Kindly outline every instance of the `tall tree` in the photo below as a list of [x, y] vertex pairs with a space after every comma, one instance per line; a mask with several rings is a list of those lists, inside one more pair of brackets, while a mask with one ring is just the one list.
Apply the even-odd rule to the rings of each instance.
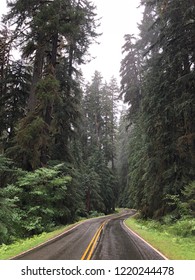
[[139, 109], [141, 101], [141, 84], [142, 80], [141, 73], [141, 62], [140, 51], [136, 42], [135, 36], [127, 34], [125, 36], [124, 35], [125, 43], [122, 48], [122, 52], [126, 56], [122, 59], [121, 64], [120, 74], [121, 78], [121, 92], [120, 96], [125, 98], [124, 99], [124, 103], [125, 102], [129, 104], [129, 117], [132, 121]]
[[104, 150], [105, 156], [107, 163], [111, 163], [112, 169], [114, 169], [114, 165], [116, 154], [116, 149], [115, 151], [116, 145], [116, 124], [117, 106], [117, 102], [119, 90], [116, 79], [112, 77], [108, 85], [107, 83], [103, 86], [102, 93], [102, 105], [103, 127], [103, 137], [102, 141], [104, 146]]
[[17, 122], [25, 115], [25, 110], [27, 102], [29, 91], [31, 75], [31, 67], [26, 64], [23, 60], [14, 60], [12, 53], [13, 47], [13, 38], [12, 33], [7, 27], [3, 27], [2, 31], [1, 46], [1, 52], [0, 56], [1, 62], [1, 74], [0, 105], [0, 109], [1, 127], [0, 125], [1, 148], [2, 154], [9, 145], [9, 142], [13, 137], [15, 135]]
[[[194, 4], [190, 1], [146, 1], [141, 1], [145, 8], [143, 20], [140, 26], [140, 37], [134, 45], [142, 56], [141, 63], [143, 71], [141, 77], [141, 101], [138, 113], [134, 122], [134, 132], [142, 139], [136, 143], [131, 142], [129, 181], [130, 198], [132, 201], [136, 198], [136, 207], [142, 209], [142, 213], [147, 217], [160, 216], [168, 212], [174, 210], [167, 205], [166, 200], [167, 195], [178, 195], [182, 198], [182, 191], [185, 185], [194, 180], [194, 132], [195, 129], [193, 121], [194, 115], [194, 64], [194, 47], [195, 43], [193, 30], [195, 13]], [[130, 63], [126, 71], [128, 80], [125, 92], [134, 95], [135, 83], [133, 68]], [[130, 112], [136, 108], [130, 98]], [[131, 53], [132, 46], [129, 44], [129, 53]], [[121, 65], [124, 67], [124, 60]], [[141, 178], [135, 182], [136, 178]], [[139, 196], [135, 197], [136, 192]], [[136, 146], [140, 143], [139, 148]], [[185, 9], [186, 13], [182, 13]]]
[[[47, 163], [48, 159], [62, 159], [54, 155], [61, 140], [63, 147], [66, 151], [63, 155], [67, 154], [67, 144], [70, 138], [71, 133], [75, 130], [75, 125], [77, 117], [77, 103], [79, 99], [77, 96], [80, 91], [77, 81], [79, 73], [78, 70], [78, 65], [84, 62], [84, 57], [90, 44], [98, 35], [95, 31], [96, 26], [95, 15], [94, 11], [95, 7], [87, 1], [64, 1], [60, 0], [50, 1], [33, 1], [28, 6], [21, 0], [14, 2], [8, 1], [10, 11], [4, 20], [16, 24], [15, 32], [14, 36], [21, 47], [23, 55], [26, 59], [33, 61], [33, 71], [32, 80], [28, 104], [28, 113], [25, 118], [21, 120], [19, 129], [15, 139], [15, 151], [18, 150], [19, 160], [26, 169], [35, 169]], [[63, 141], [63, 136], [59, 139], [57, 130], [61, 130], [61, 134], [66, 135]], [[59, 110], [65, 110], [63, 116], [59, 114]], [[65, 73], [62, 77], [60, 69], [64, 69]]]
[[[87, 85], [83, 100], [83, 132], [82, 136], [83, 150], [83, 159], [85, 163], [89, 168], [89, 170], [94, 170], [99, 176], [99, 194], [102, 199], [103, 204], [102, 211], [108, 213], [114, 210], [117, 193], [116, 188], [116, 178], [114, 174], [115, 141], [116, 135], [116, 105], [115, 96], [118, 89], [115, 78], [113, 78], [109, 84], [103, 84], [101, 74], [96, 71], [92, 79], [92, 83]], [[88, 187], [87, 196], [87, 201], [90, 201], [90, 192]]]

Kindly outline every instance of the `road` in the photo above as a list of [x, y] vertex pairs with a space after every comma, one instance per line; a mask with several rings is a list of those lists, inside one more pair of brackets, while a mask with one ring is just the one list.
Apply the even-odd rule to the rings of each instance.
[[100, 218], [88, 220], [79, 225], [78, 225], [56, 238], [36, 248], [18, 256], [12, 259], [25, 260], [78, 260], [83, 259], [106, 260], [158, 260], [164, 258], [143, 241], [126, 228], [123, 222], [123, 220], [135, 213], [130, 210], [122, 213]]
[[125, 226], [123, 222], [125, 218], [129, 217], [129, 215], [122, 216], [124, 217], [111, 220], [107, 223], [100, 238], [99, 243], [97, 247], [93, 256], [93, 259], [100, 260], [160, 260], [165, 259], [160, 255], [154, 250], [145, 242], [138, 237], [138, 236], [134, 234]]

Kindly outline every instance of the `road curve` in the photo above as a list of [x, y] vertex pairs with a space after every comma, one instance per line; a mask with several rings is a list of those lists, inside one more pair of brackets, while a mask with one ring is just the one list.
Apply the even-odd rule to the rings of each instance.
[[93, 256], [93, 260], [161, 260], [166, 259], [142, 239], [141, 239], [131, 231], [124, 225], [123, 221], [130, 216], [130, 214], [110, 220], [105, 226], [97, 247]]
[[105, 217], [100, 218], [88, 220], [84, 222], [70, 230], [66, 231], [61, 235], [51, 241], [47, 242], [40, 246], [36, 248], [15, 257], [12, 259], [21, 260], [80, 260], [83, 254], [94, 235], [99, 227], [105, 219]]
[[130, 210], [126, 211], [122, 213], [100, 218], [88, 220], [67, 231], [59, 237], [56, 238], [34, 249], [14, 257], [15, 260], [74, 260], [87, 259], [87, 250], [89, 250], [89, 257], [95, 260], [114, 260], [118, 259], [129, 260], [138, 260], [143, 259], [152, 260], [163, 259], [163, 257], [149, 247], [146, 243], [135, 236], [125, 227], [123, 223], [124, 219], [134, 214], [135, 212]]

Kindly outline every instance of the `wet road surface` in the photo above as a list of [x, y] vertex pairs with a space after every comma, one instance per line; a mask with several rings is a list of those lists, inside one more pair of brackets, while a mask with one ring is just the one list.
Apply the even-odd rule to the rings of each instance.
[[154, 250], [146, 243], [139, 238], [130, 231], [128, 229], [123, 223], [124, 219], [128, 218], [130, 216], [128, 215], [115, 219], [109, 221], [105, 226], [97, 247], [93, 256], [94, 260], [149, 260], [160, 260], [165, 259], [160, 255]]
[[93, 240], [97, 233], [103, 222], [106, 222], [98, 238], [92, 255], [92, 259], [97, 260], [158, 260], [164, 258], [160, 255], [144, 242], [127, 229], [123, 223], [124, 220], [134, 214], [135, 212], [131, 210], [125, 210], [124, 212], [119, 214], [88, 220], [78, 225], [56, 238], [36, 248], [18, 256], [12, 259], [27, 260], [80, 260], [86, 251], [86, 249]]

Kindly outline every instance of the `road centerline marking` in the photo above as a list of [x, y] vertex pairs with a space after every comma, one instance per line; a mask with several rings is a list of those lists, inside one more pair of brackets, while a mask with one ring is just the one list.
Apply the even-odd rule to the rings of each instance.
[[90, 260], [95, 248], [97, 241], [98, 240], [101, 233], [106, 222], [105, 220], [99, 227], [95, 233], [93, 237], [90, 242], [81, 258], [81, 260]]

